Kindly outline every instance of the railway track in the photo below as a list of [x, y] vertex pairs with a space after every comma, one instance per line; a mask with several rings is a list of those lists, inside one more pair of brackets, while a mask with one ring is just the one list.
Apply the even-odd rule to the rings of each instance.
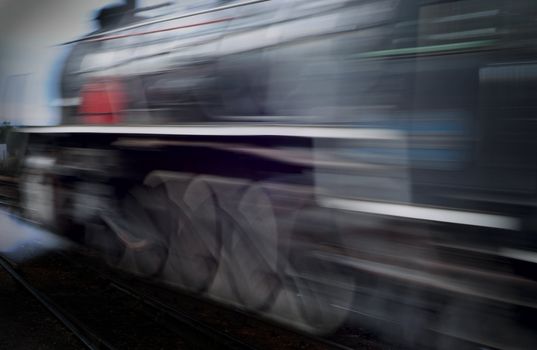
[[[80, 289], [80, 298], [84, 300], [82, 305], [77, 306], [72, 302], [79, 294], [76, 289], [67, 290], [63, 289], [65, 281], [57, 281], [60, 289], [52, 291], [41, 282], [36, 280], [35, 272], [29, 271], [28, 267], [20, 269], [4, 257], [0, 257], [0, 266], [4, 270], [50, 313], [61, 322], [63, 326], [79, 339], [86, 349], [97, 349], [150, 348], [147, 344], [136, 347], [138, 340], [133, 338], [120, 340], [111, 336], [110, 332], [102, 332], [102, 328], [95, 325], [101, 321], [109, 327], [122, 327], [115, 322], [106, 319], [106, 311], [115, 303], [113, 314], [124, 313], [129, 317], [124, 318], [129, 327], [141, 330], [149, 326], [160, 331], [154, 338], [165, 336], [169, 339], [161, 344], [155, 344], [155, 348], [176, 348], [175, 345], [180, 344], [179, 348], [212, 348], [250, 350], [255, 348], [235, 338], [194, 320], [186, 314], [165, 305], [154, 298], [138, 293], [128, 286], [118, 281], [106, 281], [98, 284], [98, 288], [103, 288], [101, 298], [89, 301]], [[101, 319], [96, 319], [97, 313], [90, 317], [81, 314], [81, 306], [90, 309], [102, 309], [99, 313]], [[107, 303], [105, 308], [98, 304], [102, 301], [102, 297], [114, 299], [112, 303]], [[151, 336], [152, 332], [141, 332], [141, 336]], [[111, 295], [114, 291], [120, 293], [120, 297]], [[137, 318], [130, 311], [134, 307]], [[88, 282], [84, 282], [77, 287], [84, 287]], [[64, 278], [72, 277], [68, 273]], [[128, 298], [135, 302], [127, 302]], [[102, 287], [108, 283], [109, 287]], [[71, 303], [66, 301], [71, 298]], [[60, 275], [66, 272], [62, 271]], [[80, 274], [80, 271], [74, 273]]]
[[[171, 294], [171, 290], [165, 290], [159, 295], [157, 284], [145, 283], [132, 276], [122, 276], [115, 270], [105, 270], [92, 264], [80, 254], [76, 253], [55, 253], [16, 266], [4, 257], [0, 256], [0, 267], [3, 269], [51, 314], [88, 349], [148, 349], [155, 348], [236, 349], [245, 350], [278, 348], [283, 349], [307, 348], [312, 349], [332, 349], [349, 350], [350, 348], [325, 339], [306, 335], [283, 329], [255, 318], [248, 314], [219, 307], [213, 303], [205, 303], [200, 299], [194, 304], [189, 297], [177, 292], [177, 299], [186, 298], [183, 305], [162, 297], [166, 293]], [[164, 339], [168, 339], [157, 344], [149, 345], [148, 339]], [[227, 313], [225, 319], [217, 320], [222, 313]], [[124, 333], [125, 323], [127, 328], [132, 328], [131, 332]], [[186, 310], [185, 303], [195, 307]], [[122, 322], [118, 322], [117, 314], [124, 314], [120, 318]], [[215, 322], [204, 322], [209, 318]], [[117, 331], [109, 330], [118, 327]]]
[[36, 300], [49, 312], [84, 345], [88, 349], [94, 350], [99, 349], [105, 349], [112, 350], [114, 348], [84, 325], [76, 321], [75, 318], [60, 307], [48, 297], [32, 286], [23, 275], [19, 272], [11, 261], [0, 255], [0, 267], [6, 272]]
[[213, 339], [218, 344], [220, 348], [233, 349], [254, 350], [255, 348], [217, 329], [211, 327], [198, 321], [187, 314], [178, 312], [178, 311], [156, 299], [146, 294], [137, 292], [127, 285], [118, 281], [114, 281], [111, 285], [113, 287], [153, 309], [159, 314], [167, 317], [176, 322]]

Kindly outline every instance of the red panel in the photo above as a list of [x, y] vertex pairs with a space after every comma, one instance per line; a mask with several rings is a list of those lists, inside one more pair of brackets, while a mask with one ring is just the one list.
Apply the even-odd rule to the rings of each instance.
[[88, 82], [83, 88], [81, 94], [82, 101], [79, 112], [83, 117], [83, 122], [90, 124], [112, 124], [119, 123], [121, 119], [121, 114], [126, 105], [126, 100], [124, 91], [120, 82], [112, 79], [107, 80]]

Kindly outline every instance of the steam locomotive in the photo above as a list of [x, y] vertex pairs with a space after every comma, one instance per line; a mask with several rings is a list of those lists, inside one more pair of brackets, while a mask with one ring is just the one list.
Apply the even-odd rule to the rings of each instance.
[[163, 7], [139, 8], [131, 1], [101, 10], [97, 17], [100, 29], [72, 43], [61, 74], [62, 126], [21, 129], [30, 138], [23, 174], [23, 206], [28, 217], [105, 252], [111, 264], [247, 310], [309, 332], [328, 333], [346, 322], [359, 322], [402, 337], [408, 344], [450, 349], [456, 339], [498, 348], [535, 349], [537, 340], [532, 329], [537, 304], [535, 218], [537, 171], [535, 145], [537, 70], [535, 46], [537, 3], [530, 0], [284, 0], [216, 1], [170, 3]]

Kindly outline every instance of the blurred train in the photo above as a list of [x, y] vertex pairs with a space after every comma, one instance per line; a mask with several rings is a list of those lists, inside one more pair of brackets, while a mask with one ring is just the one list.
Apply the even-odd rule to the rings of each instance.
[[346, 322], [356, 322], [403, 339], [407, 345], [451, 349], [459, 339], [483, 348], [536, 349], [537, 264], [537, 144], [537, 2], [533, 0], [229, 0], [196, 1], [190, 0], [138, 8], [133, 0], [100, 10], [96, 19], [100, 29], [72, 43], [61, 74], [62, 126], [20, 129], [29, 139], [22, 175], [23, 205], [26, 217], [105, 252], [110, 264], [244, 309], [309, 332], [330, 333]]

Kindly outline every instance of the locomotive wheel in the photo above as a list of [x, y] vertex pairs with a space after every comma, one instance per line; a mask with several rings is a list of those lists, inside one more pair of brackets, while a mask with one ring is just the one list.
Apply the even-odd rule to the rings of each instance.
[[149, 206], [163, 201], [162, 195], [157, 190], [140, 187], [130, 192], [124, 199], [121, 204], [120, 212], [116, 215], [105, 217], [104, 220], [115, 234], [122, 247], [121, 257], [117, 263], [117, 267], [142, 276], [154, 276], [160, 272], [167, 255], [166, 245], [162, 234], [154, 223], [155, 207]]
[[289, 238], [286, 256], [283, 262], [282, 271], [284, 287], [269, 315], [308, 332], [321, 334], [331, 332], [338, 328], [346, 319], [354, 297], [354, 276], [323, 256], [326, 252], [340, 254], [343, 249], [342, 242], [335, 224], [326, 224], [332, 220], [327, 217], [327, 213], [309, 209], [302, 209], [295, 218], [295, 226]]
[[238, 202], [235, 206], [229, 207], [231, 203], [224, 204], [223, 224], [225, 235], [231, 239], [227, 242], [226, 251], [228, 252], [229, 278], [235, 297], [242, 306], [250, 310], [262, 310], [268, 308], [274, 301], [280, 289], [281, 284], [276, 272], [278, 232], [271, 202], [266, 192], [259, 185], [255, 184], [247, 187], [242, 193]]
[[170, 233], [169, 242], [169, 255], [163, 271], [163, 275], [166, 281], [179, 286], [191, 292], [200, 293], [207, 290], [217, 272], [220, 256], [221, 243], [215, 198], [213, 193], [203, 177], [198, 177], [187, 184], [172, 181], [167, 183], [168, 191], [173, 203], [169, 211], [175, 222], [175, 229]]

